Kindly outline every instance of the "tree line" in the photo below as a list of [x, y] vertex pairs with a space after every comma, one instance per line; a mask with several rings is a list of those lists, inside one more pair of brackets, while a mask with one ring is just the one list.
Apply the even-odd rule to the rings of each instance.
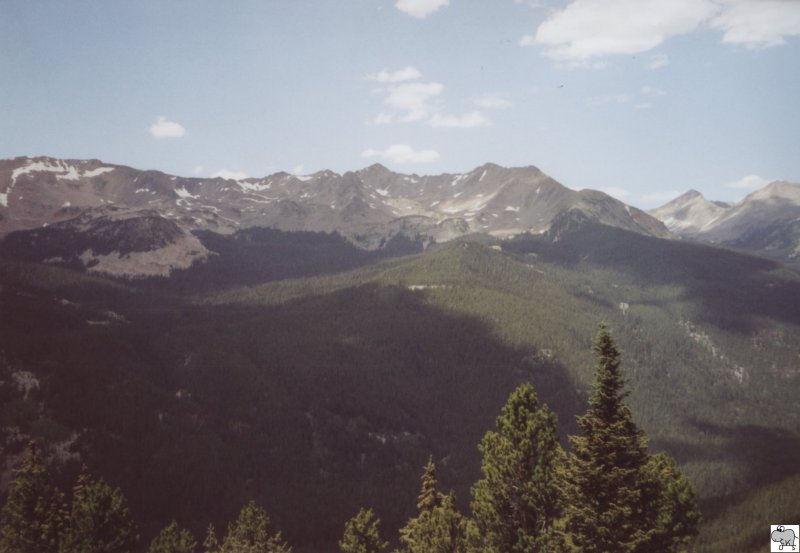
[[[648, 454], [646, 436], [633, 420], [618, 349], [608, 329], [602, 324], [593, 345], [597, 363], [587, 412], [578, 418], [579, 435], [569, 437], [571, 451], [564, 451], [556, 436], [557, 417], [539, 400], [532, 386], [524, 383], [511, 394], [496, 421], [496, 429], [485, 434], [480, 444], [482, 478], [472, 487], [471, 518], [458, 511], [454, 494], [440, 491], [432, 458], [424, 468], [416, 515], [399, 530], [397, 553], [528, 553], [547, 552], [626, 553], [683, 551], [697, 532], [701, 517], [692, 485], [667, 454]], [[73, 489], [71, 505], [66, 504], [64, 494], [54, 486], [38, 447], [32, 442], [11, 483], [7, 500], [0, 513], [0, 553], [129, 553], [138, 549], [140, 541], [121, 492], [84, 470]], [[266, 511], [250, 501], [220, 538], [210, 525], [202, 544], [173, 521], [150, 542], [147, 553], [292, 553], [280, 532], [272, 533]], [[339, 548], [342, 553], [383, 553], [390, 545], [380, 534], [380, 520], [371, 509], [362, 509], [346, 523]]]

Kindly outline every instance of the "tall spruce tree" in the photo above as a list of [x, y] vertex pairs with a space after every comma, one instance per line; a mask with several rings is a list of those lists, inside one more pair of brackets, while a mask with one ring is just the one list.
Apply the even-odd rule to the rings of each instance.
[[531, 553], [558, 550], [563, 541], [558, 526], [561, 515], [562, 484], [560, 475], [565, 455], [556, 438], [556, 417], [545, 405], [539, 404], [534, 388], [529, 384], [523, 384], [512, 393], [496, 421], [497, 432], [487, 432], [479, 446], [483, 458], [481, 464], [483, 478], [474, 485], [472, 490], [473, 500], [471, 506], [482, 549], [494, 553]]
[[[257, 505], [254, 501], [250, 501], [241, 510], [235, 522], [229, 525], [225, 538], [217, 550], [221, 553], [291, 553], [292, 549], [282, 538], [280, 532], [271, 535], [268, 531], [270, 520], [263, 508]], [[213, 537], [212, 542], [217, 541]]]
[[606, 326], [602, 323], [593, 346], [597, 361], [593, 392], [586, 415], [577, 417], [582, 436], [571, 436], [572, 452], [568, 462], [566, 515], [568, 535], [580, 551], [588, 553], [629, 553], [649, 551], [676, 551], [695, 533], [699, 517], [691, 485], [679, 473], [675, 464], [664, 456], [649, 457], [645, 435], [633, 421], [631, 412], [625, 400], [629, 393], [620, 368], [620, 353]]
[[446, 496], [438, 491], [434, 464], [431, 458], [425, 467], [417, 506], [420, 511], [418, 516], [409, 520], [405, 526], [399, 530], [403, 553], [467, 553], [467, 543], [468, 521], [458, 511], [455, 506], [455, 498], [452, 492]]
[[195, 553], [198, 545], [197, 542], [188, 530], [184, 528], [180, 528], [176, 522], [172, 521], [169, 525], [162, 529], [159, 533], [153, 540], [148, 548], [147, 553]]
[[382, 540], [378, 528], [380, 523], [380, 519], [376, 517], [371, 509], [366, 510], [361, 508], [357, 514], [346, 523], [343, 538], [339, 543], [340, 553], [379, 553], [388, 547], [388, 542]]
[[130, 553], [135, 547], [138, 541], [135, 524], [130, 518], [124, 495], [119, 488], [113, 488], [101, 478], [95, 480], [85, 467], [73, 490], [73, 498], [68, 520], [68, 526], [62, 540], [61, 553]]
[[25, 451], [22, 464], [13, 472], [13, 479], [9, 486], [7, 499], [0, 513], [0, 553], [57, 553], [64, 520], [64, 496], [53, 484], [48, 470], [43, 461], [40, 447], [34, 442], [30, 442]]

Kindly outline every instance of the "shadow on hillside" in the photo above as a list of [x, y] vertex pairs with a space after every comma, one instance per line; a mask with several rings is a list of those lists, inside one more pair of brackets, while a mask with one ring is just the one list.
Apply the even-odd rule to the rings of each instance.
[[268, 228], [252, 227], [227, 236], [209, 231], [195, 231], [196, 235], [212, 254], [204, 261], [193, 265], [188, 269], [175, 271], [169, 278], [153, 278], [143, 282], [158, 289], [189, 294], [212, 290], [218, 291], [227, 287], [336, 273], [375, 263], [384, 259], [423, 252], [422, 243], [396, 234], [374, 251], [359, 248], [338, 233], [300, 231], [288, 232]]
[[[559, 416], [561, 433], [572, 432], [575, 416], [585, 406], [563, 367], [532, 351], [510, 348], [497, 340], [484, 321], [432, 307], [423, 292], [368, 284], [273, 306], [235, 305], [199, 306], [144, 293], [124, 299], [124, 305], [106, 304], [127, 321], [98, 325], [80, 324], [96, 317], [86, 289], [62, 290], [73, 305], [14, 295], [14, 321], [0, 323], [0, 348], [13, 363], [42, 369], [42, 397], [57, 424], [84, 429], [76, 446], [93, 470], [124, 490], [146, 541], [173, 517], [200, 536], [210, 521], [221, 529], [248, 499], [257, 498], [293, 545], [330, 549], [341, 536], [343, 525], [361, 506], [373, 507], [383, 520], [382, 532], [391, 537], [415, 510], [421, 467], [431, 453], [438, 464], [441, 488], [455, 488], [461, 509], [468, 505], [470, 485], [479, 477], [478, 441], [493, 423], [509, 393], [522, 381], [532, 381], [540, 398]], [[70, 315], [63, 324], [53, 310]]]
[[[690, 424], [709, 437], [704, 445], [673, 441], [653, 441], [653, 448], [666, 450], [681, 463], [692, 462], [711, 462], [720, 461], [740, 471], [742, 487], [732, 494], [719, 497], [711, 497], [703, 499], [703, 511], [706, 518], [712, 518], [736, 498], [764, 485], [778, 482], [789, 476], [797, 473], [800, 468], [800, 436], [787, 430], [751, 425], [741, 425], [726, 427], [704, 421], [690, 420]], [[714, 441], [722, 441], [721, 445], [709, 445]]]
[[544, 260], [575, 270], [593, 266], [628, 274], [642, 284], [671, 285], [683, 288], [686, 300], [699, 302], [702, 308], [697, 318], [708, 323], [745, 333], [754, 330], [754, 318], [763, 316], [793, 324], [800, 324], [800, 280], [787, 280], [767, 273], [781, 267], [776, 262], [727, 250], [684, 241], [660, 239], [598, 224], [585, 223], [576, 229], [562, 234], [553, 242], [544, 237], [522, 237], [503, 246], [509, 251], [517, 253], [537, 253]]

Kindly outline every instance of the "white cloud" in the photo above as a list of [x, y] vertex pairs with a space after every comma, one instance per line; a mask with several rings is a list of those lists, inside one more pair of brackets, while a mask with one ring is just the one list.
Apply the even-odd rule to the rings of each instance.
[[384, 100], [385, 104], [395, 109], [404, 113], [401, 119], [403, 121], [416, 121], [427, 117], [431, 112], [435, 111], [435, 106], [430, 102], [442, 93], [443, 89], [443, 85], [439, 83], [403, 83], [405, 84], [396, 85], [389, 87], [388, 95]]
[[193, 168], [193, 174], [196, 175], [200, 175], [205, 172], [205, 170], [204, 166], [200, 165], [198, 165]]
[[248, 176], [245, 172], [225, 169], [221, 169], [210, 176], [213, 178], [220, 178], [232, 180], [240, 180], [248, 178]]
[[485, 126], [489, 125], [489, 120], [484, 114], [479, 111], [472, 111], [459, 116], [455, 115], [448, 115], [434, 114], [428, 123], [431, 127], [438, 128], [471, 128]]
[[682, 192], [677, 190], [668, 190], [664, 191], [659, 191], [643, 194], [640, 197], [641, 201], [648, 204], [653, 204], [657, 203], [660, 204], [668, 202], [676, 198], [682, 194]]
[[390, 124], [394, 121], [394, 117], [390, 114], [388, 114], [381, 112], [368, 122], [374, 125], [383, 125]]
[[368, 79], [384, 83], [393, 83], [418, 79], [422, 77], [422, 74], [415, 68], [411, 66], [407, 66], [407, 67], [394, 71], [383, 70], [373, 75], [367, 76]]
[[640, 88], [641, 93], [645, 95], [658, 96], [662, 96], [667, 93], [661, 88], [648, 85], [645, 85]]
[[443, 7], [449, 5], [449, 0], [396, 0], [395, 7], [402, 12], [419, 19], [423, 19], [434, 13]]
[[298, 164], [292, 169], [291, 174], [296, 175], [301, 175], [305, 174], [305, 168], [303, 164]]
[[389, 162], [397, 164], [405, 164], [428, 163], [438, 160], [440, 156], [438, 152], [434, 150], [415, 150], [410, 145], [398, 144], [390, 146], [384, 150], [367, 149], [362, 152], [361, 156], [366, 158], [377, 157]]
[[546, 47], [545, 55], [556, 60], [583, 60], [610, 54], [634, 54], [647, 51], [659, 45], [668, 37], [694, 31], [706, 20], [717, 12], [718, 6], [710, 0], [575, 0], [564, 9], [555, 11], [538, 27], [533, 42]]
[[617, 199], [621, 200], [629, 196], [630, 196], [630, 192], [622, 188], [618, 187], [603, 187], [599, 189], [599, 190]]
[[633, 106], [633, 109], [639, 111], [648, 109], [652, 107], [652, 104], [648, 102], [641, 102], [643, 103], [638, 103]]
[[768, 179], [765, 179], [757, 175], [747, 175], [736, 181], [726, 183], [726, 186], [732, 188], [736, 189], [755, 190], [761, 188], [770, 182]]
[[152, 136], [156, 138], [178, 138], [185, 135], [186, 129], [180, 124], [176, 122], [167, 120], [165, 116], [159, 116], [156, 121], [150, 126], [149, 131]]
[[513, 106], [513, 104], [506, 96], [506, 95], [494, 93], [495, 94], [484, 94], [475, 99], [474, 104], [479, 107], [486, 109], [507, 109]]
[[618, 94], [613, 94], [591, 97], [586, 100], [586, 104], [590, 106], [599, 106], [612, 103], [621, 104], [627, 104], [630, 100], [630, 96], [627, 94], [620, 93]]
[[[552, 11], [545, 21], [540, 24], [534, 34], [525, 36], [519, 41], [522, 46], [538, 45], [545, 48], [544, 55], [559, 62], [582, 61], [609, 55], [622, 54], [630, 55], [647, 52], [672, 37], [710, 28], [723, 33], [722, 42], [743, 45], [749, 48], [761, 48], [785, 44], [786, 37], [800, 35], [800, 3], [796, 0], [572, 0], [565, 8]], [[652, 56], [645, 66], [650, 69], [657, 69], [670, 63], [667, 56], [661, 54]]]
[[749, 48], [762, 48], [785, 44], [787, 36], [800, 35], [800, 3], [795, 0], [720, 0], [723, 4], [724, 10], [711, 21], [711, 27], [724, 32], [722, 42], [727, 43], [744, 45]]
[[648, 69], [652, 70], [656, 70], [664, 67], [669, 64], [669, 57], [665, 54], [653, 54], [649, 59], [645, 66]]

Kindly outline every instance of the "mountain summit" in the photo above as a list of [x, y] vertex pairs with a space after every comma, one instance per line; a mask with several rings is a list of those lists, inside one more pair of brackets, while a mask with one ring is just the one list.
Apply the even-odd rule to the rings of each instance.
[[661, 207], [650, 211], [649, 214], [659, 219], [672, 231], [678, 235], [763, 255], [785, 262], [798, 262], [800, 258], [800, 184], [783, 181], [775, 181], [753, 192], [736, 204], [708, 201], [698, 191], [689, 191]]
[[[558, 183], [535, 167], [507, 168], [488, 163], [466, 173], [425, 176], [396, 173], [379, 164], [341, 175], [327, 170], [308, 175], [291, 175], [283, 172], [260, 178], [231, 179], [217, 178], [186, 178], [92, 161], [24, 157], [0, 161], [0, 235], [14, 230], [35, 228], [73, 218], [87, 209], [102, 209], [112, 206], [126, 210], [151, 209], [194, 230], [202, 229], [228, 233], [254, 225], [285, 230], [337, 231], [358, 243], [360, 239], [375, 234], [401, 220], [421, 234], [440, 240], [456, 233], [481, 232], [503, 237], [524, 232], [542, 233], [548, 229], [554, 217], [568, 210], [578, 210], [600, 223], [663, 237], [669, 233], [656, 219], [601, 192], [586, 190], [574, 191]], [[360, 245], [371, 248], [371, 241]]]

